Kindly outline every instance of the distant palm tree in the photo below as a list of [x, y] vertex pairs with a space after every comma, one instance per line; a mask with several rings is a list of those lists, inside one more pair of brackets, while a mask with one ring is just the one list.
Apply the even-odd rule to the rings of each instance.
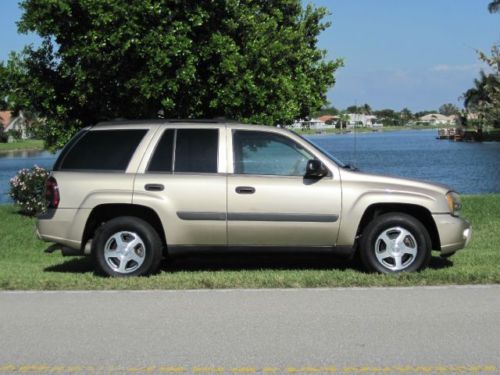
[[474, 80], [474, 87], [468, 90], [463, 94], [464, 102], [464, 106], [469, 109], [476, 107], [483, 102], [490, 102], [491, 100], [489, 97], [488, 91], [486, 90], [486, 86], [488, 83], [493, 84], [497, 84], [495, 75], [487, 75], [481, 70], [479, 78]]
[[492, 0], [488, 6], [488, 9], [490, 13], [495, 13], [500, 11], [500, 0]]
[[361, 107], [361, 113], [366, 115], [370, 115], [372, 113], [372, 109], [370, 105], [366, 103]]

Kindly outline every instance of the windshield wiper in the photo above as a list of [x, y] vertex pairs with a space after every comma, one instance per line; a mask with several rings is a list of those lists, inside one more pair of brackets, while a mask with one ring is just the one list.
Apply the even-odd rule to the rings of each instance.
[[356, 167], [349, 164], [346, 164], [342, 166], [342, 168], [351, 170], [352, 171], [359, 171], [359, 168]]

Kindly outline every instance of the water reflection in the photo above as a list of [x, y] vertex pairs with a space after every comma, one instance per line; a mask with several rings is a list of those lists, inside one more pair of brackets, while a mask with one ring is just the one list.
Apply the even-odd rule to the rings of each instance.
[[24, 158], [37, 158], [47, 156], [49, 157], [54, 155], [46, 151], [30, 150], [15, 150], [11, 151], [4, 151], [0, 152], [0, 159]]

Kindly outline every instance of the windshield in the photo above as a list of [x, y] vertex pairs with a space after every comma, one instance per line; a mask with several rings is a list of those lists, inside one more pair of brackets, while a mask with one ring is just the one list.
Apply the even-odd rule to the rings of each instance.
[[309, 144], [312, 147], [324, 155], [335, 163], [342, 168], [348, 168], [349, 166], [341, 161], [326, 150], [320, 146], [314, 143], [308, 139], [292, 130], [289, 130], [293, 133]]

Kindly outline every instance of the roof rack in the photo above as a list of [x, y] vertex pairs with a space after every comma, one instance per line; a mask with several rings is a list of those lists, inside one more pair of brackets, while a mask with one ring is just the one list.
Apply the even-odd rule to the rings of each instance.
[[180, 122], [189, 123], [232, 123], [236, 122], [236, 120], [228, 119], [221, 117], [217, 117], [219, 118], [205, 119], [165, 119], [166, 122], [173, 123], [182, 123]]
[[219, 117], [218, 118], [206, 119], [151, 119], [141, 119], [133, 120], [122, 118], [115, 119], [107, 121], [103, 121], [96, 124], [95, 126], [107, 125], [113, 125], [136, 124], [156, 124], [179, 123], [209, 123], [213, 124], [224, 123], [235, 123], [238, 121]]

